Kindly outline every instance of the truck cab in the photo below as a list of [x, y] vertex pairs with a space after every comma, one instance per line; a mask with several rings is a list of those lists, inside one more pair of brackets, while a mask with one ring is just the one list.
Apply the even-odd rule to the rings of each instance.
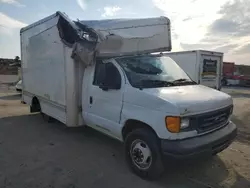
[[[83, 117], [87, 125], [121, 141], [125, 142], [126, 157], [133, 170], [140, 176], [144, 176], [147, 171], [147, 177], [153, 177], [161, 172], [163, 165], [161, 159], [183, 159], [195, 157], [204, 157], [215, 154], [223, 150], [232, 142], [236, 135], [236, 126], [230, 121], [230, 117], [233, 111], [233, 105], [232, 98], [228, 95], [219, 91], [200, 85], [191, 80], [187, 75], [171, 58], [161, 55], [142, 55], [138, 56], [130, 56], [107, 59], [97, 59], [95, 66], [87, 68], [83, 79], [85, 82], [83, 88], [88, 88], [87, 93], [84, 93], [83, 108]], [[158, 170], [150, 168], [155, 168], [159, 165]]]

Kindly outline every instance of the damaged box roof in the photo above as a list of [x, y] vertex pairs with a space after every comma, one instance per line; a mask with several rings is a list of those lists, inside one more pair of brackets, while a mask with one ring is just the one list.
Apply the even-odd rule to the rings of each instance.
[[88, 21], [80, 21], [81, 24], [86, 26], [95, 30], [99, 37], [100, 42], [98, 45], [99, 56], [117, 56], [131, 54], [136, 54], [156, 52], [165, 51], [171, 51], [170, 22], [168, 18], [164, 17], [160, 17], [156, 18], [134, 19], [118, 19], [110, 20]]
[[78, 60], [84, 61], [86, 65], [91, 63], [95, 56], [102, 57], [114, 57], [118, 56], [142, 54], [149, 53], [167, 51], [171, 51], [170, 19], [163, 17], [139, 19], [120, 19], [108, 20], [72, 21], [65, 13], [58, 12], [50, 16], [21, 29], [21, 33], [42, 23], [48, 22], [48, 28], [49, 26], [50, 20], [56, 17], [59, 34], [62, 40], [67, 46], [72, 47], [72, 57]]

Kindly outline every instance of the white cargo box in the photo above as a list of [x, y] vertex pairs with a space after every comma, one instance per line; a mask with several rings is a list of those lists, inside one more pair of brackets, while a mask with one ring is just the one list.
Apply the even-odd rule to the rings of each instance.
[[[41, 107], [49, 115], [59, 120], [69, 126], [77, 126], [84, 123], [81, 115], [83, 74], [87, 65], [95, 64], [95, 56], [105, 57], [112, 56], [133, 55], [171, 50], [170, 24], [168, 19], [164, 17], [144, 19], [118, 20], [86, 21], [72, 21], [64, 13], [58, 12], [52, 15], [21, 29], [20, 33], [21, 37], [22, 78], [23, 82], [23, 99], [21, 99], [31, 105], [35, 97], [39, 99]], [[56, 117], [52, 116], [56, 113]]]

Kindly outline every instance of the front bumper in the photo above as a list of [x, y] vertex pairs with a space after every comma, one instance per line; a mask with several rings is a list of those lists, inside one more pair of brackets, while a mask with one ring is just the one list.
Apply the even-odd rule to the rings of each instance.
[[180, 140], [171, 141], [169, 140], [161, 140], [161, 147], [164, 158], [170, 159], [180, 159], [193, 158], [206, 156], [213, 155], [220, 152], [229, 146], [237, 135], [237, 130], [236, 126], [233, 122], [229, 122], [226, 126], [220, 129], [207, 134], [191, 138]]

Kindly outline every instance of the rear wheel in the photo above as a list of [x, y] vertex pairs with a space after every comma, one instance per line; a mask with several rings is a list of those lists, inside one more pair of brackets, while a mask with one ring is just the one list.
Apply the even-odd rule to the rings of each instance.
[[160, 151], [159, 142], [159, 141], [156, 135], [151, 131], [147, 129], [141, 128], [143, 129], [137, 129], [133, 131], [126, 137], [125, 141], [125, 145], [126, 159], [128, 163], [128, 164], [135, 174], [145, 179], [153, 180], [161, 176], [164, 171], [164, 168]]
[[35, 97], [32, 99], [32, 103], [30, 107], [30, 112], [32, 113], [37, 112], [41, 112], [41, 108], [40, 103], [37, 97]]
[[30, 107], [30, 112], [32, 113], [36, 112], [40, 112], [42, 116], [43, 120], [49, 123], [53, 122], [54, 121], [54, 117], [53, 119], [52, 117], [48, 115], [43, 113], [41, 107], [40, 103], [37, 97], [35, 97], [32, 99], [32, 103]]

